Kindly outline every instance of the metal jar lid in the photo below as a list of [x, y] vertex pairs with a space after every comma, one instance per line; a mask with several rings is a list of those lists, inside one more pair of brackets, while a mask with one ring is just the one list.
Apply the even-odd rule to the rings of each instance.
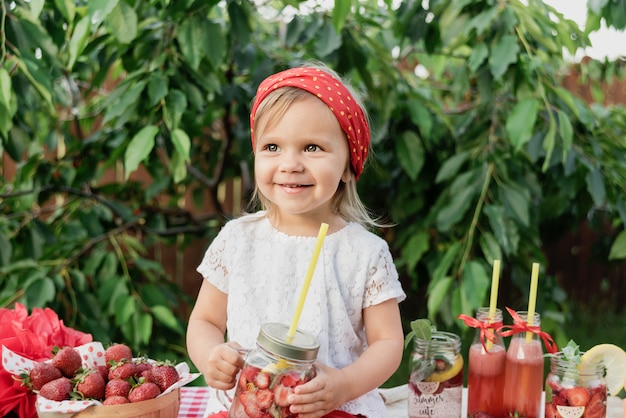
[[257, 344], [267, 351], [276, 355], [276, 356], [298, 361], [312, 361], [316, 359], [319, 347], [319, 342], [315, 337], [301, 331], [297, 330], [292, 341], [288, 343], [287, 338], [289, 328], [287, 325], [279, 323], [266, 323], [261, 326], [257, 339]]

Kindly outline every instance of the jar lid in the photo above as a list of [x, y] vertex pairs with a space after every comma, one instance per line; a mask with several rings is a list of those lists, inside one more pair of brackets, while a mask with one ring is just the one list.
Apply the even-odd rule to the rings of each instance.
[[261, 327], [256, 343], [266, 350], [278, 356], [293, 360], [298, 360], [311, 361], [316, 359], [319, 347], [319, 342], [314, 336], [297, 330], [292, 341], [287, 343], [287, 337], [289, 329], [287, 325], [279, 323], [264, 323]]

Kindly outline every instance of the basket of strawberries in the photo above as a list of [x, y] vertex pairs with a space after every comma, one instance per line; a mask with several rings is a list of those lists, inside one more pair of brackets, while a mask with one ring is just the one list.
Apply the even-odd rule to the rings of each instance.
[[167, 361], [163, 362], [141, 357], [134, 357], [131, 349], [126, 344], [113, 344], [105, 349], [101, 343], [93, 342], [77, 347], [63, 347], [56, 351], [51, 360], [40, 362], [31, 361], [20, 356], [3, 347], [2, 354], [3, 366], [33, 392], [37, 394], [37, 412], [40, 418], [91, 417], [146, 418], [176, 418], [178, 413], [181, 387], [198, 377], [199, 373], [190, 373], [186, 362], [175, 365]]

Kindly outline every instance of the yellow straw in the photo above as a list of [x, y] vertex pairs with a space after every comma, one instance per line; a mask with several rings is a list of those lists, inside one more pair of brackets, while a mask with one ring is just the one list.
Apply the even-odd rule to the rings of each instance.
[[[501, 263], [500, 260], [496, 259], [493, 265], [492, 280], [491, 291], [489, 311], [489, 322], [492, 323], [495, 317], [497, 305], [498, 288], [499, 284], [500, 266]], [[493, 343], [490, 339], [487, 342], [487, 348], [490, 350], [492, 347]], [[490, 330], [492, 332], [494, 331]]]
[[[531, 284], [529, 297], [528, 310], [528, 315], [527, 322], [529, 326], [533, 326], [535, 312], [537, 291], [539, 268], [539, 263], [532, 263]], [[527, 331], [526, 336], [526, 342], [531, 342], [532, 338], [532, 333]]]
[[325, 236], [327, 232], [329, 225], [322, 222], [318, 235], [316, 244], [314, 250], [305, 278], [291, 323], [286, 340], [287, 343], [291, 343], [295, 335], [299, 320], [310, 284], [317, 262]]

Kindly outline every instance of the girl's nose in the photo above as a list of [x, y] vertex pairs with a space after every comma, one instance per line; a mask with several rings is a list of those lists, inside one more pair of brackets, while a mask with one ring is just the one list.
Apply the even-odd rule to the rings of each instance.
[[300, 158], [297, 154], [293, 153], [286, 153], [282, 155], [279, 167], [280, 170], [284, 172], [299, 172], [303, 170], [304, 166]]

